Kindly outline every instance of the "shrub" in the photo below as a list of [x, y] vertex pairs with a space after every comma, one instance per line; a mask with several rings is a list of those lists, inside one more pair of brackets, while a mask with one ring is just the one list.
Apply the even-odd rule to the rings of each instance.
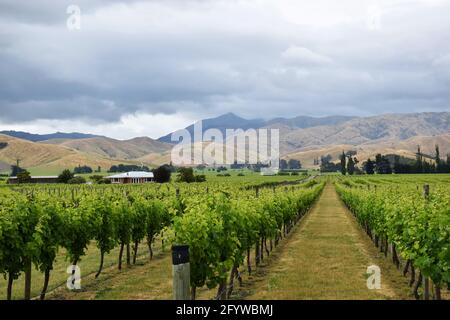
[[196, 175], [195, 177], [195, 181], [198, 182], [205, 182], [206, 180], [206, 176], [204, 175]]
[[228, 173], [223, 173], [225, 174], [217, 174], [218, 177], [229, 177], [232, 175]]
[[160, 183], [165, 183], [170, 181], [171, 175], [171, 170], [169, 166], [167, 165], [163, 165], [153, 170], [153, 171], [155, 182]]
[[74, 169], [74, 174], [83, 174], [87, 173], [88, 174], [93, 172], [93, 169], [91, 167], [85, 166], [79, 166], [75, 168]]
[[66, 169], [58, 176], [58, 181], [61, 183], [68, 183], [68, 181], [74, 178], [74, 175], [70, 170]]
[[18, 173], [17, 176], [18, 183], [30, 183], [31, 181], [31, 177], [29, 172], [25, 170]]
[[106, 179], [104, 178], [97, 183], [102, 184], [111, 184], [111, 180], [110, 179]]
[[195, 177], [192, 168], [179, 168], [178, 170], [178, 174], [177, 181], [179, 182], [183, 182], [190, 183], [195, 182]]
[[71, 184], [84, 184], [86, 183], [86, 179], [83, 177], [75, 177], [71, 179], [66, 183]]
[[90, 179], [91, 180], [96, 183], [101, 183], [102, 179], [103, 181], [103, 176], [99, 175], [93, 175], [89, 177]]

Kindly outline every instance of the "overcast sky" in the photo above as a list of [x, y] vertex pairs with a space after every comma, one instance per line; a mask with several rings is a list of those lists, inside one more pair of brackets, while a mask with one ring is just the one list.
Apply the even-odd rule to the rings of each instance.
[[[450, 111], [450, 0], [165, 0], [131, 1], [81, 0], [0, 0], [0, 129], [26, 130], [38, 133], [79, 131], [100, 134], [122, 139], [145, 135], [156, 138], [205, 117], [217, 116], [230, 111], [247, 118], [293, 117], [299, 115], [368, 115], [397, 112]], [[67, 26], [67, 6], [76, 4], [81, 10], [81, 30], [70, 30]]]

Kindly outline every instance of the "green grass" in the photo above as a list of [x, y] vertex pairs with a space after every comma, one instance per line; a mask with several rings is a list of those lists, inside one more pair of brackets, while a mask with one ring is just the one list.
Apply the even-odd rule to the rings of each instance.
[[[254, 276], [244, 276], [244, 286], [233, 293], [235, 299], [391, 299], [395, 298], [406, 299], [411, 298], [407, 282], [389, 260], [385, 259], [363, 233], [338, 198], [329, 184], [314, 209], [289, 237], [285, 239]], [[65, 287], [65, 282], [68, 276], [65, 269], [71, 264], [66, 260], [64, 250], [60, 249], [54, 269], [51, 274], [50, 290], [60, 286], [58, 290], [50, 294], [48, 298], [59, 299], [172, 299], [172, 286], [171, 265], [169, 247], [162, 253], [160, 240], [155, 240], [155, 259], [149, 262], [145, 243], [140, 245], [141, 256], [136, 265], [127, 268], [124, 260], [124, 268], [121, 272], [117, 270], [118, 247], [105, 257], [105, 269], [100, 278], [95, 279], [93, 275], [97, 270], [99, 262], [99, 252], [93, 241], [89, 247], [86, 254], [79, 263], [83, 278], [81, 292], [70, 292]], [[401, 183], [412, 180], [418, 184], [437, 182], [442, 183], [450, 183], [450, 174], [444, 175], [425, 175], [353, 176], [355, 184], [367, 181], [371, 183]], [[244, 177], [237, 176], [240, 171], [228, 170], [232, 177], [217, 177], [217, 172], [204, 171], [208, 182], [253, 183], [301, 179], [303, 176], [262, 176], [256, 172], [244, 171]], [[365, 285], [365, 269], [372, 263], [379, 265], [382, 269], [382, 292], [368, 291]], [[32, 295], [37, 297], [42, 286], [44, 276], [35, 269], [32, 276]], [[18, 300], [23, 297], [24, 282], [21, 276], [14, 284], [13, 297]], [[198, 291], [199, 299], [212, 299], [216, 291], [203, 288]], [[6, 281], [0, 277], [0, 300], [6, 298]], [[83, 175], [89, 176], [97, 173]]]
[[[321, 197], [312, 210], [304, 219], [299, 227], [294, 232], [281, 252], [274, 257], [275, 261], [262, 271], [263, 276], [248, 290], [248, 299], [286, 299], [290, 300], [329, 299], [411, 299], [406, 281], [398, 270], [378, 252], [366, 237], [348, 211], [339, 199], [332, 185], [328, 183]], [[366, 269], [373, 264], [379, 265], [382, 270], [382, 290], [369, 290], [366, 285]]]
[[[296, 176], [283, 176], [279, 175], [273, 176], [262, 176], [259, 172], [255, 172], [250, 170], [230, 170], [220, 172], [204, 170], [195, 170], [195, 174], [204, 174], [208, 182], [252, 182], [257, 183], [261, 182], [278, 181], [288, 181], [299, 180], [305, 177], [301, 174]], [[230, 174], [229, 178], [226, 176], [218, 176], [218, 174]], [[177, 173], [173, 173], [174, 178]], [[239, 176], [239, 174], [243, 174], [243, 176]]]
[[[66, 287], [66, 281], [69, 276], [66, 271], [71, 264], [66, 257], [65, 250], [61, 248], [54, 264], [54, 269], [51, 273], [49, 285], [49, 292], [57, 288], [60, 294], [71, 294]], [[100, 257], [100, 253], [93, 240], [86, 251], [86, 255], [82, 257], [78, 264], [81, 270], [82, 282], [82, 286], [92, 280], [99, 267]], [[115, 247], [110, 253], [105, 255], [104, 265], [104, 269], [99, 278], [95, 280], [97, 283], [103, 281], [109, 273], [113, 272], [117, 269], [119, 252], [119, 247]], [[32, 276], [32, 296], [35, 297], [39, 295], [42, 288], [44, 277], [40, 271], [33, 267]], [[24, 278], [23, 275], [13, 282], [13, 299], [22, 299], [24, 290]], [[144, 241], [139, 247], [138, 255], [139, 255], [138, 263], [142, 264], [149, 259], [147, 245]], [[163, 253], [161, 244], [161, 240], [157, 238], [154, 245], [154, 251], [156, 256], [163, 254], [169, 253], [170, 249], [169, 245], [166, 246]], [[6, 290], [7, 282], [2, 276], [0, 279], [0, 300], [6, 300]], [[122, 273], [126, 273], [127, 270], [125, 250], [124, 249], [123, 264], [123, 268]], [[53, 295], [49, 293], [49, 298]]]

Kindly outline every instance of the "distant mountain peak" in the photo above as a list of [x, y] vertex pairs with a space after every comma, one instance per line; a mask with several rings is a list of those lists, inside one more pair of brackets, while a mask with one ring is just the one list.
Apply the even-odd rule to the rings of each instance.
[[56, 139], [71, 139], [73, 140], [90, 138], [101, 137], [96, 135], [80, 133], [76, 132], [68, 133], [59, 132], [48, 134], [36, 134], [20, 131], [8, 130], [10, 131], [0, 131], [0, 134], [2, 134], [17, 138], [34, 142], [38, 142], [47, 140]]
[[[276, 127], [281, 127], [285, 126], [293, 128], [300, 129], [324, 125], [336, 125], [353, 119], [356, 117], [342, 116], [330, 116], [318, 118], [307, 116], [299, 116], [292, 118], [283, 118], [281, 117], [268, 120], [258, 119], [246, 119], [237, 115], [233, 112], [229, 112], [216, 117], [202, 120], [203, 131], [213, 128], [219, 129], [224, 134], [226, 129], [241, 129], [245, 130], [252, 129], [258, 129], [269, 126]], [[158, 140], [163, 142], [172, 143], [171, 138], [172, 133], [169, 134], [158, 139]], [[193, 125], [184, 128], [192, 134], [193, 132]]]
[[239, 116], [232, 112], [227, 112], [229, 113], [226, 113], [222, 115], [217, 117], [216, 119], [230, 118], [234, 118], [241, 119], [245, 120], [245, 119]]

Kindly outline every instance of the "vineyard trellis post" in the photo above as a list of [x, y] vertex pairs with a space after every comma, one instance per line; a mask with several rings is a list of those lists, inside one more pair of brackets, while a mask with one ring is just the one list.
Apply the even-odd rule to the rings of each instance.
[[190, 300], [190, 273], [189, 250], [189, 246], [185, 245], [172, 246], [172, 253], [173, 275], [173, 294], [174, 300]]
[[[423, 299], [425, 300], [429, 300], [430, 298], [430, 287], [429, 278], [425, 276], [423, 276]], [[423, 187], [423, 195], [426, 201], [427, 200], [429, 199], [430, 186], [427, 184], [426, 183]]]

